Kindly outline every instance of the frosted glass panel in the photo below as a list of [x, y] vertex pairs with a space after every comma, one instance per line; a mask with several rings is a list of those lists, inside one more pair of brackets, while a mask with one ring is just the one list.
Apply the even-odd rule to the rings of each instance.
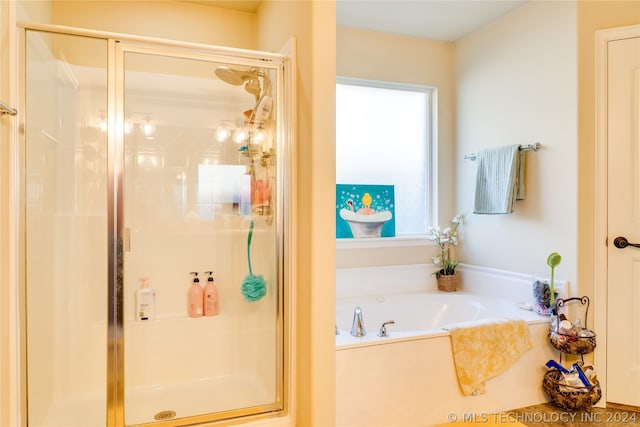
[[378, 184], [395, 186], [396, 234], [423, 234], [427, 232], [428, 194], [427, 190], [429, 138], [429, 94], [425, 91], [400, 90], [347, 84], [336, 84], [336, 181], [340, 184]]
[[26, 271], [28, 382], [28, 425], [46, 427], [105, 427], [106, 421], [107, 238], [107, 136], [103, 121], [106, 116], [106, 41], [75, 36], [26, 31], [26, 150], [25, 154], [26, 240]]

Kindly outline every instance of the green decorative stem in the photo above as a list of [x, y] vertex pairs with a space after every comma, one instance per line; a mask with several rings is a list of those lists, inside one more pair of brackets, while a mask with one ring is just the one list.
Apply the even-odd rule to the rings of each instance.
[[553, 311], [555, 308], [555, 299], [554, 276], [554, 271], [555, 267], [559, 265], [561, 261], [561, 256], [556, 252], [554, 252], [549, 255], [547, 259], [547, 263], [551, 268], [550, 294], [550, 309]]

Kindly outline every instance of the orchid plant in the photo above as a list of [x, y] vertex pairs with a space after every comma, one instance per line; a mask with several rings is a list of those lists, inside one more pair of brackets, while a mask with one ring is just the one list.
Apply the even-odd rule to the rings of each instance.
[[431, 238], [439, 245], [439, 255], [433, 258], [433, 264], [440, 265], [440, 269], [433, 273], [437, 278], [441, 275], [451, 275], [455, 274], [455, 270], [459, 262], [452, 259], [451, 257], [450, 250], [451, 246], [456, 246], [458, 243], [458, 229], [463, 220], [463, 215], [459, 213], [451, 221], [453, 225], [442, 230], [438, 227], [429, 227]]

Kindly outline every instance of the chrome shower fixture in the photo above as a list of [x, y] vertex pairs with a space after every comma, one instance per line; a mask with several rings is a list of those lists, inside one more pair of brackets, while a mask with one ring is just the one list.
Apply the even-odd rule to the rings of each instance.
[[229, 84], [237, 86], [244, 84], [245, 90], [256, 98], [256, 101], [259, 100], [262, 90], [259, 78], [260, 76], [264, 76], [264, 74], [259, 72], [258, 69], [241, 70], [234, 69], [227, 66], [220, 66], [215, 69], [216, 76], [221, 80]]
[[258, 100], [261, 94], [261, 86], [259, 80], [256, 78], [252, 79], [251, 79], [246, 82], [244, 87], [247, 92], [255, 96], [257, 101]]

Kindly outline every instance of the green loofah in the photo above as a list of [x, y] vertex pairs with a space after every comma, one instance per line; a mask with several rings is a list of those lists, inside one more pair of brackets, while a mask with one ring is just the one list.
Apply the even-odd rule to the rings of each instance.
[[247, 257], [249, 273], [243, 281], [241, 288], [242, 295], [247, 301], [251, 302], [259, 300], [266, 295], [266, 281], [262, 275], [254, 275], [252, 271], [250, 255], [250, 248], [254, 225], [253, 219], [250, 224], [250, 228], [248, 236], [247, 247]]
[[245, 278], [242, 284], [241, 288], [243, 296], [247, 301], [251, 302], [256, 301], [260, 299], [266, 295], [266, 284], [264, 279], [262, 275], [254, 275], [250, 273]]

